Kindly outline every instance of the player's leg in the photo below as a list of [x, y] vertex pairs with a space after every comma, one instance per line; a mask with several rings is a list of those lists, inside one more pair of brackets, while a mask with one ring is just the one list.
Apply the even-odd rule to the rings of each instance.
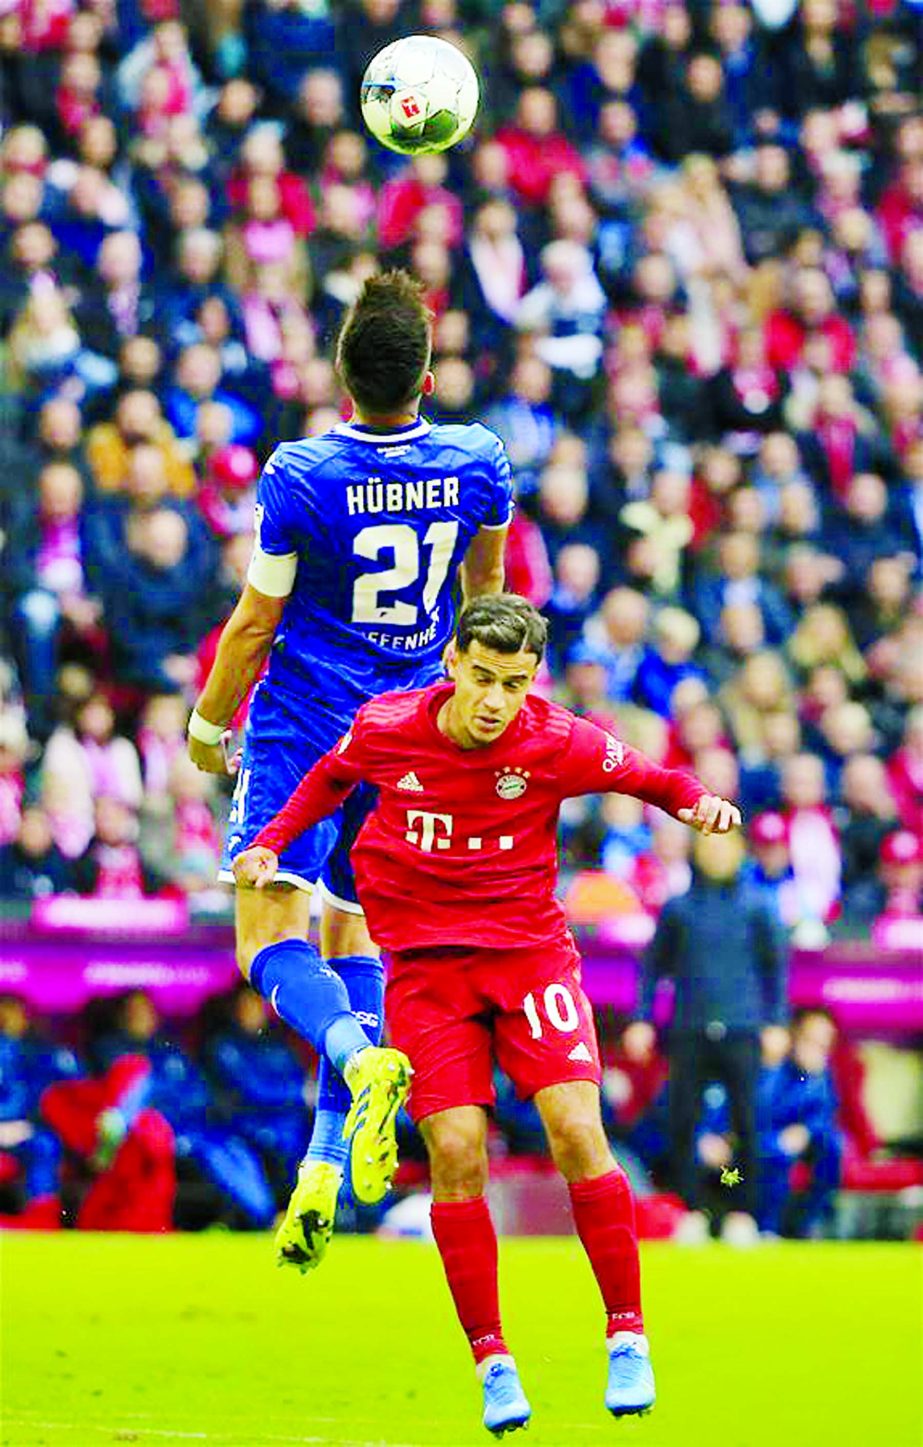
[[[323, 959], [343, 979], [353, 1011], [374, 1046], [380, 1044], [384, 1009], [384, 972], [378, 950], [370, 938], [362, 909], [358, 902], [350, 860], [351, 847], [374, 802], [374, 792], [364, 787], [354, 791], [340, 812], [338, 836], [325, 865], [320, 887], [322, 902], [320, 946]], [[320, 1065], [314, 1123], [306, 1160], [328, 1164], [343, 1172], [350, 1149], [347, 1126], [353, 1096], [340, 1075], [323, 1058]], [[390, 1175], [396, 1165], [396, 1147], [386, 1164]], [[363, 1154], [361, 1139], [354, 1143], [358, 1165]]]
[[493, 1102], [491, 1036], [480, 1015], [484, 1003], [470, 991], [466, 971], [446, 959], [408, 962], [393, 959], [387, 994], [387, 1014], [395, 1042], [408, 1053], [415, 1072], [408, 1106], [422, 1133], [430, 1161], [433, 1202], [431, 1210], [433, 1233], [459, 1320], [469, 1342], [484, 1395], [484, 1424], [496, 1435], [526, 1424], [531, 1413], [504, 1338], [499, 1309], [497, 1241], [485, 1194], [488, 1174], [486, 1106]]
[[[357, 1110], [353, 1147], [362, 1150], [362, 1169], [354, 1171], [355, 1190], [360, 1199], [377, 1199], [385, 1193], [396, 1164], [394, 1120], [409, 1085], [409, 1068], [399, 1052], [376, 1049], [352, 1010], [347, 986], [307, 939], [309, 909], [307, 892], [289, 884], [259, 890], [236, 890], [238, 961], [251, 983], [271, 1003], [279, 1016], [313, 1045], [319, 1056], [344, 1079]], [[334, 1162], [319, 1160], [303, 1162], [276, 1241], [280, 1260], [305, 1270], [318, 1264], [332, 1233], [342, 1167]]]
[[576, 1228], [598, 1283], [606, 1313], [606, 1338], [610, 1360], [605, 1405], [617, 1416], [648, 1410], [654, 1402], [654, 1385], [641, 1306], [640, 1273], [633, 1200], [627, 1177], [614, 1159], [602, 1122], [598, 1047], [591, 1007], [580, 985], [578, 956], [570, 945], [555, 950], [510, 952], [498, 959], [496, 968], [502, 972], [501, 1012], [495, 1026], [498, 1061], [524, 1098], [533, 1098], [542, 1120], [552, 1157], [568, 1185]]
[[[363, 1103], [355, 1122], [353, 1149], [360, 1151], [364, 1171], [354, 1172], [357, 1197], [370, 1203], [384, 1196], [396, 1163], [394, 1119], [407, 1090], [408, 1067], [397, 1052], [378, 1050], [353, 1013], [347, 987], [309, 940], [309, 893], [335, 843], [338, 827], [329, 820], [306, 832], [281, 856], [278, 882], [266, 890], [236, 890], [237, 961], [252, 985], [272, 1003], [278, 1015], [317, 1050], [318, 1057], [348, 1082], [351, 1100]], [[268, 716], [258, 694], [247, 733], [220, 877], [230, 879], [232, 859], [279, 809], [317, 755], [315, 747], [293, 732], [286, 718]], [[318, 1261], [332, 1230], [341, 1166], [322, 1160], [301, 1171], [277, 1241], [282, 1259], [306, 1268]]]
[[[325, 820], [314, 829], [307, 831], [282, 854], [276, 883], [264, 890], [238, 888], [234, 891], [238, 966], [254, 988], [272, 1003], [278, 1015], [342, 1072], [348, 1060], [371, 1043], [350, 1010], [347, 992], [336, 973], [323, 964], [316, 948], [308, 940], [310, 891], [336, 838], [336, 825]], [[262, 690], [256, 691], [230, 814], [219, 878], [233, 882], [232, 861], [279, 810], [322, 750], [295, 728], [288, 714], [278, 709]]]
[[483, 1423], [497, 1437], [526, 1426], [532, 1413], [503, 1334], [499, 1305], [497, 1238], [485, 1196], [488, 1175], [487, 1116], [483, 1107], [469, 1105], [445, 1109], [419, 1122], [429, 1157], [433, 1197], [431, 1216], [433, 1231], [460, 1324], [469, 1342], [483, 1393]]
[[238, 962], [242, 972], [256, 990], [272, 1004], [278, 1016], [315, 1047], [319, 1056], [328, 1058], [342, 1074], [351, 1058], [371, 1043], [351, 1011], [347, 990], [337, 974], [322, 961], [316, 947], [307, 940], [309, 925], [309, 890], [285, 883], [258, 890], [239, 887], [235, 892], [235, 907]]

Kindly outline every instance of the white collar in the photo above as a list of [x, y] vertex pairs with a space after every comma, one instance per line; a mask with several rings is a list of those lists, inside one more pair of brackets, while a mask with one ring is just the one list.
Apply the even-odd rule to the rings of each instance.
[[333, 429], [335, 433], [360, 441], [377, 445], [415, 440], [427, 434], [431, 424], [423, 418], [417, 421], [387, 432], [374, 429], [363, 424], [346, 422], [340, 424]]

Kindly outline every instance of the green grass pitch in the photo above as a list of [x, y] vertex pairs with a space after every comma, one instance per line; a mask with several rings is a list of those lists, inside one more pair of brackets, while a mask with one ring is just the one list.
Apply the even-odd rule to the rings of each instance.
[[[479, 1422], [479, 1392], [448, 1301], [434, 1248], [422, 1243], [340, 1238], [316, 1276], [275, 1270], [269, 1238], [213, 1234], [155, 1239], [64, 1234], [44, 1237], [7, 1234], [0, 1244], [0, 1440], [4, 1444], [219, 1444], [230, 1447], [307, 1443], [354, 1447], [461, 1447], [490, 1441]], [[604, 1413], [601, 1313], [588, 1269], [574, 1240], [503, 1241], [501, 1262], [507, 1330], [535, 1412], [524, 1447], [572, 1447], [604, 1443], [633, 1447], [921, 1447], [923, 1251], [903, 1245], [777, 1245], [750, 1252], [650, 1246], [643, 1253], [646, 1303], [660, 1398], [650, 1418], [616, 1423]]]

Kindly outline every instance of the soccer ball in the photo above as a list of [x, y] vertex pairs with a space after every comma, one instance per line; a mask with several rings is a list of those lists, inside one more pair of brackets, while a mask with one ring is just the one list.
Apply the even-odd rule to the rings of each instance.
[[364, 122], [376, 139], [391, 150], [404, 154], [442, 152], [459, 142], [470, 130], [478, 108], [479, 86], [476, 72], [464, 54], [452, 44], [431, 36], [409, 36], [389, 44], [374, 57], [367, 68], [361, 85], [360, 102]]

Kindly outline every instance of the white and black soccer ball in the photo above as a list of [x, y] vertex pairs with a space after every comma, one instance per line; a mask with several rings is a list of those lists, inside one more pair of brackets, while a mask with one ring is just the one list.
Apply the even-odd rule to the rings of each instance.
[[362, 79], [360, 102], [363, 119], [370, 132], [387, 148], [403, 154], [441, 152], [453, 146], [467, 135], [475, 119], [479, 100], [478, 76], [467, 57], [449, 42], [433, 37], [416, 35], [399, 39], [382, 49], [371, 61]]

